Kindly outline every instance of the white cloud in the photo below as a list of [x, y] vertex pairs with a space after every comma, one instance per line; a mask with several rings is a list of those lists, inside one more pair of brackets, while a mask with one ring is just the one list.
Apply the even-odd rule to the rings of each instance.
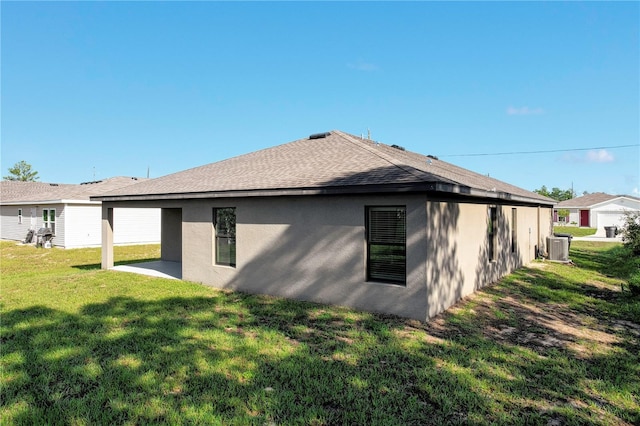
[[614, 162], [615, 158], [613, 154], [605, 149], [596, 149], [594, 150], [590, 150], [585, 153], [578, 153], [574, 152], [566, 153], [561, 157], [561, 160], [568, 163], [607, 163]]
[[636, 196], [640, 196], [640, 189], [636, 187], [632, 191], [632, 195]]
[[526, 106], [521, 107], [517, 107], [509, 106], [506, 110], [507, 115], [537, 115], [544, 114], [545, 111], [541, 108], [530, 108]]
[[364, 71], [369, 72], [378, 70], [379, 68], [378, 66], [372, 63], [366, 62], [362, 60], [358, 60], [358, 61], [351, 63], [347, 64], [348, 68], [354, 69], [360, 71]]
[[611, 153], [604, 149], [598, 150], [592, 150], [587, 152], [586, 157], [586, 162], [599, 163], [606, 163], [614, 161], [614, 157]]

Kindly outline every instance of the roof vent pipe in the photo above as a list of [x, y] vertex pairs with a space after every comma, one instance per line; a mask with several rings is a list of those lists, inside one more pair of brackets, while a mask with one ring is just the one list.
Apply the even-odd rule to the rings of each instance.
[[318, 139], [325, 138], [331, 134], [331, 132], [322, 132], [324, 133], [319, 133], [313, 134], [309, 136], [309, 139]]

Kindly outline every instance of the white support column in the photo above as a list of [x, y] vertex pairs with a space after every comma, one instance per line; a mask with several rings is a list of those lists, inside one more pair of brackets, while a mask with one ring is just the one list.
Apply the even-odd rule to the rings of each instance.
[[113, 268], [114, 264], [113, 247], [113, 222], [114, 224], [113, 208], [106, 207], [103, 202], [102, 209], [102, 261], [101, 265], [102, 269], [108, 269]]

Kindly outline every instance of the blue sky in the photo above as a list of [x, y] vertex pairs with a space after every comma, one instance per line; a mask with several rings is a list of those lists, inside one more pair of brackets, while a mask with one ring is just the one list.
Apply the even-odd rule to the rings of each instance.
[[[372, 139], [427, 154], [531, 190], [542, 186], [617, 194], [640, 195], [640, 4], [636, 2], [509, 2], [466, 3], [454, 2], [278, 2], [42, 2], [1, 2], [1, 176], [20, 159], [31, 163], [44, 182], [75, 183], [116, 176], [161, 176], [334, 129], [361, 135], [370, 130]], [[574, 150], [533, 154], [468, 156], [473, 154], [556, 150]], [[589, 148], [632, 145], [632, 147], [585, 150]]]

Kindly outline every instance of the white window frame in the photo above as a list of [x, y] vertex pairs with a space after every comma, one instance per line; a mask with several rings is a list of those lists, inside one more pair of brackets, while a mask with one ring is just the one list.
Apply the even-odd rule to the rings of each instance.
[[[43, 227], [51, 229], [53, 235], [56, 235], [56, 210], [55, 208], [47, 209], [46, 208], [42, 210], [43, 214]], [[45, 211], [47, 214], [47, 218], [45, 221]], [[53, 217], [53, 220], [50, 219]]]
[[22, 223], [23, 216], [23, 212], [21, 208], [19, 209], [18, 210], [18, 224], [22, 224], [23, 222]]

